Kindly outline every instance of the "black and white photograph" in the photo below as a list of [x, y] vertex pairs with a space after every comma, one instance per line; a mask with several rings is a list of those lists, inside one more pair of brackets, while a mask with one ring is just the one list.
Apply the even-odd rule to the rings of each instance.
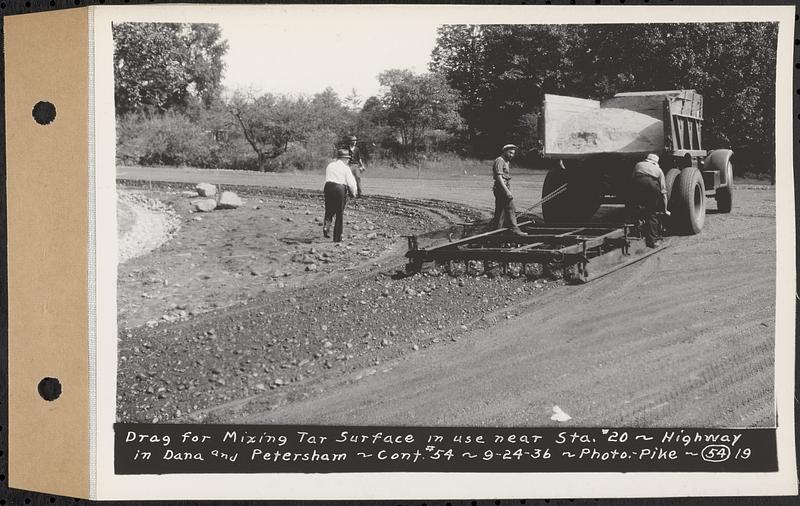
[[101, 500], [316, 500], [473, 501], [797, 495], [795, 400], [797, 292], [795, 134], [800, 90], [793, 80], [796, 10], [790, 5], [627, 5], [91, 5], [4, 17], [8, 266], [8, 486], [19, 490]]
[[775, 137], [777, 23], [433, 24], [422, 22], [400, 42], [396, 30], [378, 26], [332, 26], [330, 37], [302, 28], [268, 31], [256, 24], [125, 22], [113, 25], [118, 245], [117, 317], [118, 333], [117, 416], [118, 422], [518, 427], [775, 427], [776, 172]]

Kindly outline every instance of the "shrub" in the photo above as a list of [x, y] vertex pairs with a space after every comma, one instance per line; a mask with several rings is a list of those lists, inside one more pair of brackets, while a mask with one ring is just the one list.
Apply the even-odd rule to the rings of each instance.
[[274, 159], [270, 163], [270, 168], [277, 171], [310, 170], [322, 170], [332, 160], [335, 154], [335, 148], [338, 137], [335, 133], [327, 131], [320, 131], [314, 133], [307, 138], [304, 143], [294, 143], [289, 146], [286, 152]]
[[158, 116], [129, 115], [118, 119], [117, 146], [117, 158], [124, 163], [134, 163], [146, 165], [163, 165], [209, 167], [214, 165], [213, 146], [213, 137], [185, 116], [179, 113], [169, 112]]

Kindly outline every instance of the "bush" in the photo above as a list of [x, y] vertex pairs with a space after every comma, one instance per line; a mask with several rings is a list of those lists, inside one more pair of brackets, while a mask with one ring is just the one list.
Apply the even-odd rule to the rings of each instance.
[[209, 167], [214, 166], [213, 137], [182, 114], [170, 112], [163, 115], [149, 117], [135, 114], [118, 118], [117, 145], [117, 158], [124, 163], [131, 163], [147, 165], [161, 165]]
[[325, 168], [335, 155], [335, 149], [338, 137], [335, 133], [327, 131], [319, 131], [309, 136], [304, 143], [292, 143], [284, 153], [269, 162], [270, 169], [278, 171], [289, 171], [320, 170]]

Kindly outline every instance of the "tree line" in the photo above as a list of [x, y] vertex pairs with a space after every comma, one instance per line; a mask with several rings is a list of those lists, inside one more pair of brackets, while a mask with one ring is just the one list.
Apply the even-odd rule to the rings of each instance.
[[380, 94], [362, 99], [355, 90], [344, 98], [329, 88], [309, 97], [240, 90], [226, 94], [221, 84], [228, 47], [217, 24], [124, 23], [114, 26], [115, 54], [115, 93], [118, 130], [118, 157], [122, 163], [181, 165], [271, 171], [322, 167], [344, 135], [357, 134], [372, 157], [401, 162], [448, 153], [484, 159], [495, 155], [499, 146], [510, 141], [521, 146], [528, 157], [536, 157], [542, 98], [545, 93], [600, 99], [625, 91], [696, 89], [705, 99], [704, 143], [708, 148], [731, 147], [737, 154], [739, 168], [768, 172], [774, 165], [774, 98], [777, 25], [773, 23], [633, 24], [605, 25], [450, 25], [440, 26], [428, 73], [416, 74], [404, 69], [388, 69], [379, 75]]

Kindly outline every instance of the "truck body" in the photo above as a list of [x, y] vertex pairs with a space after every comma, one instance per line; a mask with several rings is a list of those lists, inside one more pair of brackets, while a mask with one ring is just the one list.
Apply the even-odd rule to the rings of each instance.
[[566, 190], [542, 206], [546, 222], [582, 222], [590, 219], [601, 204], [628, 204], [634, 165], [651, 152], [659, 155], [661, 167], [665, 175], [672, 229], [686, 233], [697, 233], [703, 228], [707, 198], [716, 199], [719, 212], [730, 212], [732, 205], [733, 174], [730, 159], [733, 153], [729, 149], [705, 150], [702, 135], [703, 109], [702, 96], [693, 90], [661, 91], [619, 93], [604, 101], [591, 100], [547, 94], [544, 99], [542, 120], [543, 157], [562, 160], [563, 168], [550, 169], [546, 177], [542, 195], [545, 197], [566, 183]]

